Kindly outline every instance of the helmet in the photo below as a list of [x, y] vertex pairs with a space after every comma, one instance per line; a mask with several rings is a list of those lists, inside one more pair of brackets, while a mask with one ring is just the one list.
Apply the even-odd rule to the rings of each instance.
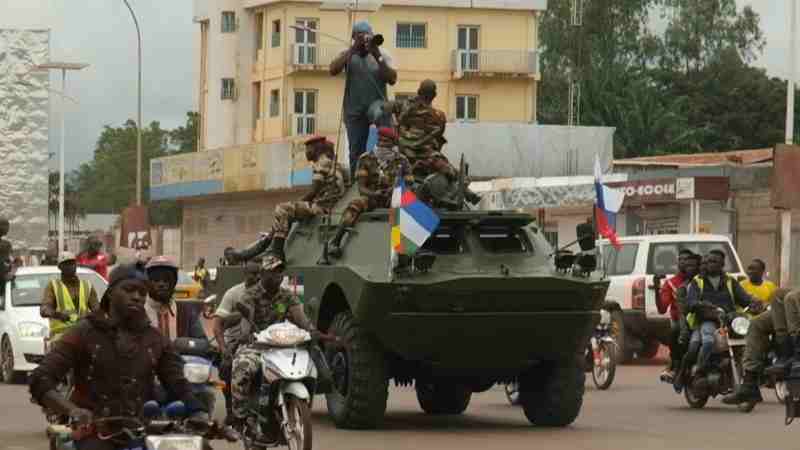
[[76, 258], [74, 254], [70, 252], [66, 251], [63, 251], [59, 256], [57, 264], [59, 266], [64, 263], [71, 261], [76, 261]]
[[148, 271], [157, 268], [165, 268], [173, 270], [177, 273], [179, 269], [178, 265], [174, 261], [171, 257], [163, 255], [152, 257], [148, 262], [144, 268]]

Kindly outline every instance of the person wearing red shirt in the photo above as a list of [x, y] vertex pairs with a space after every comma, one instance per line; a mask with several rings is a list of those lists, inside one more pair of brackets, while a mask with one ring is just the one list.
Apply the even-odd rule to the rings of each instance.
[[107, 280], [108, 280], [108, 268], [109, 262], [108, 255], [99, 251], [102, 247], [102, 241], [93, 236], [88, 239], [87, 246], [87, 251], [82, 253], [77, 257], [76, 261], [79, 266], [90, 268]]
[[662, 373], [660, 379], [665, 382], [672, 383], [674, 379], [676, 371], [680, 366], [685, 351], [684, 346], [680, 341], [681, 330], [680, 326], [681, 318], [681, 312], [678, 303], [678, 290], [691, 280], [696, 273], [696, 267], [693, 274], [687, 273], [687, 261], [693, 257], [693, 252], [685, 248], [679, 252], [678, 259], [678, 273], [665, 281], [660, 287], [656, 303], [659, 314], [669, 313], [671, 324], [670, 338], [669, 342], [670, 354], [670, 364]]

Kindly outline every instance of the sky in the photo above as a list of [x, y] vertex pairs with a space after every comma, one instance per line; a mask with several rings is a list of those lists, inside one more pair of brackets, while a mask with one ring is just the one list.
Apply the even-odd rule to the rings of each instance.
[[[76, 107], [68, 104], [66, 119], [66, 167], [72, 169], [92, 158], [95, 143], [104, 125], [120, 126], [127, 119], [136, 117], [137, 40], [132, 19], [122, 0], [0, 0], [0, 28], [51, 28], [51, 59], [90, 63], [84, 71], [68, 73], [67, 92], [81, 102]], [[162, 128], [172, 128], [185, 123], [185, 112], [194, 109], [194, 71], [197, 65], [194, 59], [196, 25], [192, 21], [192, 0], [129, 0], [138, 17], [143, 36], [143, 122], [160, 121]], [[755, 65], [766, 68], [771, 75], [785, 78], [788, 74], [787, 60], [788, 42], [788, 0], [737, 0], [738, 6], [751, 5], [759, 14], [768, 45]], [[51, 111], [50, 149], [57, 153], [60, 136], [59, 117], [60, 106], [57, 96], [52, 96]], [[53, 89], [60, 89], [60, 76], [53, 78]]]

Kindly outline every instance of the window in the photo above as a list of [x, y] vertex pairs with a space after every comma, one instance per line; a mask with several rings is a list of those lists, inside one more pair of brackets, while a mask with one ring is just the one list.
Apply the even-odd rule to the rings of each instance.
[[426, 24], [420, 24], [398, 23], [396, 29], [396, 48], [426, 48]]
[[622, 244], [620, 249], [618, 250], [611, 246], [607, 246], [603, 249], [604, 255], [603, 259], [607, 275], [628, 275], [632, 273], [634, 269], [639, 247], [638, 243]]
[[235, 12], [231, 11], [222, 11], [221, 30], [222, 33], [231, 33], [236, 31], [236, 19]]
[[543, 235], [545, 239], [550, 245], [553, 249], [557, 249], [558, 247], [558, 231], [545, 231], [544, 230]]
[[396, 93], [394, 97], [395, 101], [407, 101], [414, 97], [415, 95], [411, 93]]
[[275, 117], [279, 116], [280, 112], [280, 90], [276, 89], [270, 91], [270, 117]]
[[316, 99], [317, 95], [316, 91], [310, 90], [297, 90], [295, 93], [294, 103], [295, 129], [297, 135], [303, 135], [314, 134], [316, 131], [316, 119], [315, 115], [316, 107]]
[[252, 124], [254, 130], [257, 126], [257, 121], [262, 117], [261, 104], [262, 99], [261, 94], [261, 82], [257, 82], [253, 84], [253, 105], [252, 103], [253, 110], [252, 115], [253, 119]]
[[280, 47], [281, 43], [281, 20], [274, 20], [272, 23], [272, 29], [271, 44], [273, 48]]
[[312, 31], [317, 29], [317, 21], [314, 19], [299, 19], [295, 22], [298, 28], [295, 28], [295, 47], [294, 60], [295, 64], [310, 65], [316, 64], [316, 53], [317, 39], [316, 32]]
[[230, 78], [223, 78], [222, 81], [221, 95], [221, 99], [225, 100], [226, 99], [234, 99], [235, 95], [235, 88], [234, 79]]
[[458, 95], [456, 98], [456, 120], [472, 121], [476, 121], [478, 117], [477, 111], [478, 97], [471, 95]]
[[475, 26], [462, 26], [458, 28], [458, 38], [457, 36], [459, 55], [459, 68], [463, 71], [477, 71], [479, 68], [479, 28]]
[[522, 229], [508, 226], [482, 226], [478, 231], [482, 248], [487, 252], [504, 254], [515, 253], [531, 253], [533, 248], [526, 235]]
[[264, 13], [256, 13], [255, 16], [255, 45], [256, 51], [263, 49], [264, 27]]
[[651, 244], [648, 259], [647, 273], [654, 275], [671, 275], [677, 272], [677, 265], [678, 253], [682, 250], [687, 249], [697, 254], [705, 256], [712, 250], [720, 250], [726, 255], [724, 270], [729, 273], [738, 273], [742, 271], [736, 260], [730, 245], [726, 242], [700, 241], [687, 241], [683, 242], [676, 242]]
[[464, 231], [463, 226], [440, 225], [422, 246], [423, 249], [431, 251], [438, 255], [449, 255], [466, 253]]
[[[61, 275], [55, 272], [51, 274], [25, 275], [17, 277], [12, 287], [12, 304], [16, 307], [40, 306], [43, 298], [43, 290], [52, 279], [55, 279]], [[107, 286], [106, 282], [97, 273], [78, 273], [78, 277], [82, 280], [89, 281], [97, 293], [98, 299], [102, 298]]]

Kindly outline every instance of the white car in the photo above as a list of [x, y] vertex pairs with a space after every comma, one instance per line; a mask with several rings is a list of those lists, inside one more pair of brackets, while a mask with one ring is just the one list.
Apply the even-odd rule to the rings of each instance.
[[[34, 369], [44, 356], [44, 338], [49, 335], [48, 320], [40, 316], [40, 310], [44, 289], [52, 279], [60, 277], [60, 270], [55, 266], [32, 266], [18, 268], [14, 281], [6, 283], [5, 291], [0, 296], [0, 382], [11, 383], [19, 381], [25, 373]], [[108, 284], [100, 275], [90, 269], [78, 268], [78, 277], [91, 282], [100, 300]]]
[[723, 235], [699, 234], [677, 234], [672, 235], [654, 235], [623, 237], [619, 238], [621, 247], [618, 251], [606, 240], [599, 241], [598, 246], [602, 255], [599, 271], [604, 271], [611, 283], [605, 299], [614, 306], [619, 306], [616, 312], [612, 313], [613, 331], [623, 353], [623, 360], [629, 361], [634, 353], [643, 358], [650, 358], [656, 354], [660, 343], [668, 343], [670, 327], [668, 314], [659, 314], [656, 303], [659, 281], [677, 273], [678, 251], [685, 249], [704, 256], [714, 249], [722, 250], [726, 255], [725, 271], [742, 280], [745, 276], [740, 259], [729, 238]]

